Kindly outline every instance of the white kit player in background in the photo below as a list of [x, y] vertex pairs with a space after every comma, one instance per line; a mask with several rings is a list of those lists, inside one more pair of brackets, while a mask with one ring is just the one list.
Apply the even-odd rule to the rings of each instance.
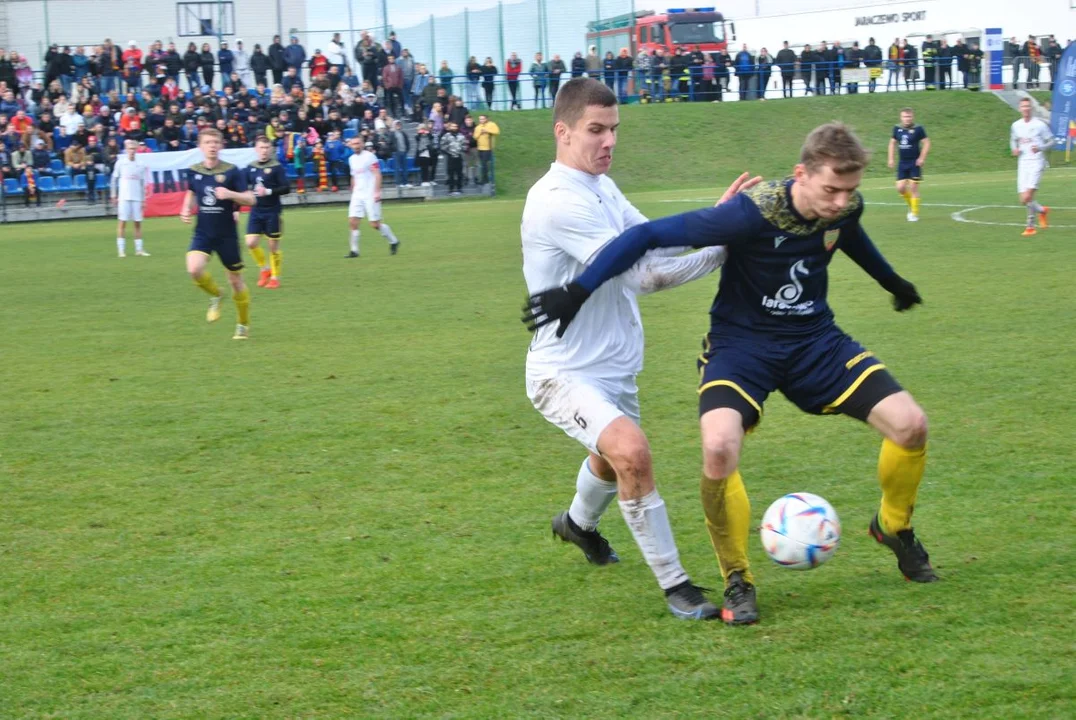
[[381, 190], [382, 178], [379, 162], [375, 154], [371, 151], [372, 143], [367, 142], [364, 149], [359, 138], [354, 138], [347, 142], [353, 154], [348, 158], [351, 180], [351, 198], [348, 212], [350, 231], [350, 251], [346, 258], [359, 258], [360, 241], [359, 220], [366, 217], [371, 227], [377, 230], [388, 240], [391, 254], [395, 255], [398, 250], [399, 242], [389, 225], [381, 221]]
[[146, 188], [151, 182], [149, 169], [136, 163], [137, 141], [127, 140], [124, 144], [125, 154], [117, 159], [111, 178], [111, 190], [113, 202], [117, 204], [117, 248], [120, 259], [126, 257], [126, 228], [128, 222], [133, 222], [135, 238], [135, 255], [148, 257], [149, 253], [144, 251], [142, 233], [143, 208], [147, 193]]
[[1035, 224], [1037, 218], [1039, 228], [1047, 228], [1049, 209], [1036, 201], [1035, 196], [1042, 175], [1047, 166], [1046, 154], [1054, 144], [1054, 137], [1048, 125], [1040, 119], [1032, 117], [1032, 103], [1027, 97], [1020, 101], [1019, 107], [1022, 117], [1011, 125], [1010, 146], [1013, 156], [1018, 158], [1018, 191], [1021, 203], [1027, 207], [1027, 226], [1022, 236], [1031, 236], [1036, 234]]
[[[688, 248], [647, 254], [632, 270], [596, 290], [561, 338], [553, 323], [536, 331], [526, 361], [526, 391], [536, 410], [590, 451], [578, 471], [576, 493], [569, 509], [553, 518], [553, 534], [578, 546], [591, 563], [604, 565], [620, 559], [597, 530], [600, 518], [615, 496], [632, 534], [664, 593], [671, 613], [682, 619], [716, 619], [720, 612], [690, 580], [680, 561], [664, 502], [655, 487], [649, 442], [641, 429], [636, 376], [642, 369], [644, 341], [636, 295], [677, 286], [708, 275], [724, 263], [725, 249], [718, 247], [676, 257]], [[607, 243], [629, 228], [647, 221], [608, 177], [619, 119], [616, 96], [604, 84], [592, 79], [573, 79], [559, 89], [554, 110], [556, 161], [528, 193], [521, 226], [524, 276], [530, 293], [571, 282]], [[725, 200], [744, 185], [745, 174], [726, 194]]]

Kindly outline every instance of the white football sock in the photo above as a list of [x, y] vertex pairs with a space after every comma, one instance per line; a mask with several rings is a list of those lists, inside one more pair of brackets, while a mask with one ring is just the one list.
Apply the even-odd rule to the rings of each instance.
[[1034, 208], [1035, 203], [1031, 202], [1025, 204], [1027, 211], [1027, 227], [1033, 227], [1035, 223], [1036, 216], [1036, 212]]
[[350, 246], [351, 252], [358, 253], [359, 251], [359, 246], [360, 230], [352, 230], [350, 236]]
[[1031, 208], [1037, 213], [1041, 213], [1044, 209], [1042, 205], [1033, 199], [1030, 203]]
[[662, 589], [670, 589], [690, 579], [680, 562], [678, 551], [672, 533], [665, 505], [656, 489], [641, 498], [618, 501], [623, 515], [647, 563], [650, 567]]
[[143, 252], [143, 242], [142, 238], [135, 238], [135, 247], [136, 253]]
[[389, 226], [385, 223], [381, 222], [379, 226], [379, 230], [383, 237], [385, 237], [392, 244], [397, 244], [398, 240]]
[[571, 519], [580, 529], [587, 531], [595, 530], [604, 512], [617, 494], [617, 486], [615, 481], [609, 482], [597, 476], [589, 469], [589, 457], [582, 462], [577, 478], [577, 492], [574, 497], [568, 512]]
[[116, 239], [118, 253], [121, 254], [125, 253], [125, 239], [121, 237]]

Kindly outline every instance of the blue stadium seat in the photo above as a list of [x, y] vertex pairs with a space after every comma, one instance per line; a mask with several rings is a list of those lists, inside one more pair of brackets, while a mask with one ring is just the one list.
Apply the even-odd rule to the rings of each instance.
[[307, 177], [312, 177], [316, 176], [316, 171], [313, 162], [306, 162], [304, 166], [304, 175]]
[[[87, 180], [85, 175], [80, 174], [73, 177], [73, 182], [74, 188], [77, 190], [87, 190]], [[58, 188], [63, 189], [63, 182], [58, 180]]]
[[52, 192], [56, 191], [56, 186], [53, 178], [46, 176], [42, 176], [38, 182], [38, 186], [42, 192]]
[[417, 162], [414, 157], [409, 156], [407, 160], [407, 172], [409, 173], [418, 171]]
[[379, 160], [379, 168], [381, 173], [386, 173], [391, 171], [390, 165], [391, 161]]
[[158, 145], [157, 140], [151, 137], [145, 137], [144, 141], [147, 147], [153, 152], [158, 152]]
[[[55, 179], [55, 190], [63, 192], [68, 192], [73, 190], [72, 178], [66, 175], [62, 175]], [[84, 176], [77, 176], [83, 178], [83, 184], [85, 181]], [[45, 190], [44, 186], [42, 189]]]
[[65, 171], [64, 166], [62, 161], [58, 159], [52, 159], [50, 163], [50, 172], [56, 175], [63, 174]]
[[107, 189], [110, 185], [110, 176], [106, 174], [97, 174], [96, 177], [95, 186], [97, 190]]
[[4, 179], [3, 190], [6, 195], [12, 195], [21, 194], [22, 190], [17, 179], [12, 178]]
[[349, 128], [344, 129], [342, 137], [345, 141], [353, 138], [357, 136], [357, 130]]
[[294, 166], [289, 164], [285, 166], [286, 176], [290, 179], [297, 179], [299, 176], [297, 171]]

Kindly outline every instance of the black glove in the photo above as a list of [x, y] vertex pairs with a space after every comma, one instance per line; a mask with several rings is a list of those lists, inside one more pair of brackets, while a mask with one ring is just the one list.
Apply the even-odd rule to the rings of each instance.
[[563, 337], [564, 333], [590, 294], [590, 293], [577, 283], [573, 282], [564, 286], [543, 291], [531, 296], [523, 307], [522, 321], [531, 333], [539, 328], [559, 320], [556, 337]]
[[883, 288], [893, 295], [893, 306], [896, 311], [902, 312], [911, 308], [915, 305], [920, 304], [923, 302], [921, 297], [913, 284], [898, 275], [895, 275], [882, 284]]

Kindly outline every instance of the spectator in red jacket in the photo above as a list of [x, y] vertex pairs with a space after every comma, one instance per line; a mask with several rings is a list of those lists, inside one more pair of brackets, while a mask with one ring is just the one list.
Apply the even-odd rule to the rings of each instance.
[[309, 63], [311, 79], [319, 77], [327, 73], [330, 65], [328, 57], [323, 54], [320, 49], [316, 49], [313, 55], [310, 59]]
[[510, 109], [522, 109], [521, 105], [518, 100], [519, 76], [522, 70], [522, 63], [516, 52], [512, 52], [510, 57], [505, 63], [505, 73], [507, 77], [507, 82], [511, 97]]
[[141, 78], [143, 54], [141, 50], [137, 47], [137, 43], [133, 40], [128, 42], [128, 49], [122, 53], [122, 60], [126, 79], [129, 88], [141, 88]]

